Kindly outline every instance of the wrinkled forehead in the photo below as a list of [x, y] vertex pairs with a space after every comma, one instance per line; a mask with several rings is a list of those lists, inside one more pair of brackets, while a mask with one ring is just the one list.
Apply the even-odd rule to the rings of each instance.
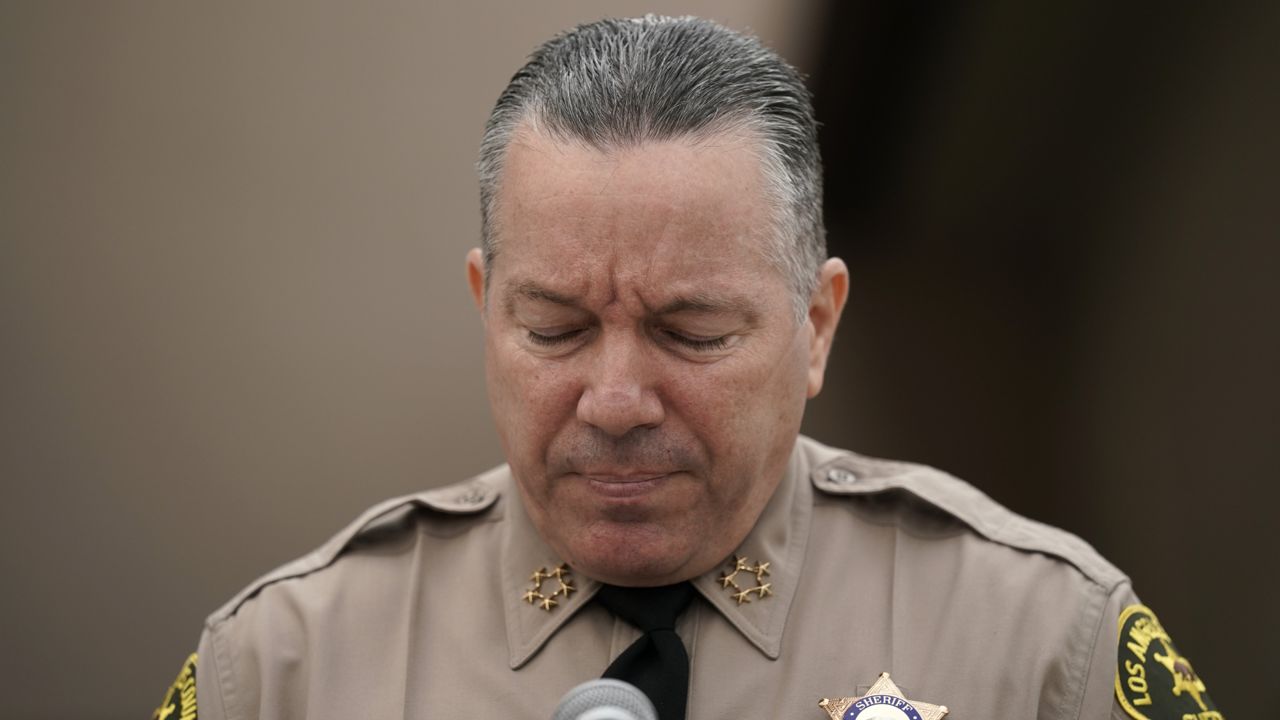
[[674, 296], [688, 297], [703, 289], [721, 296], [748, 288], [785, 287], [785, 279], [769, 251], [774, 237], [772, 208], [766, 200], [764, 175], [753, 139], [727, 133], [603, 148], [528, 131], [511, 144], [500, 188], [496, 234], [501, 241], [488, 274], [488, 284], [508, 288], [535, 282], [585, 300], [632, 296], [641, 304], [668, 302]]
[[[770, 189], [759, 140], [751, 129], [731, 125], [667, 139], [601, 144], [556, 133], [529, 118], [515, 132], [505, 154], [502, 173], [497, 186], [489, 239], [495, 256], [502, 245], [553, 224], [564, 237], [580, 241], [625, 236], [635, 240], [659, 239], [674, 228], [713, 237], [730, 231], [752, 241], [740, 247], [765, 257], [773, 257], [777, 203]], [[707, 252], [725, 250], [708, 246]]]

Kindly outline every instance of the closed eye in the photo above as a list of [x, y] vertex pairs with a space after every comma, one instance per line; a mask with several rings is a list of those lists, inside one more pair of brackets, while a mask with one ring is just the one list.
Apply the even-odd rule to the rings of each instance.
[[547, 347], [554, 347], [571, 341], [583, 333], [585, 329], [579, 328], [561, 333], [551, 334], [545, 334], [530, 330], [527, 331], [527, 335], [530, 341], [535, 344]]
[[679, 333], [671, 331], [666, 331], [665, 335], [678, 344], [690, 349], [697, 351], [711, 351], [724, 349], [727, 345], [728, 337], [724, 336], [706, 338], [692, 337]]

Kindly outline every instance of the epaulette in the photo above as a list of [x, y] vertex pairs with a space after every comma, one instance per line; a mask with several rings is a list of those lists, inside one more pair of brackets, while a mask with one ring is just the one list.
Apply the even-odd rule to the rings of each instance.
[[331, 565], [358, 539], [391, 527], [402, 521], [405, 517], [421, 510], [455, 516], [480, 514], [493, 506], [501, 496], [501, 479], [508, 471], [504, 465], [462, 482], [390, 499], [373, 506], [315, 550], [270, 572], [254, 581], [209, 617], [207, 622], [211, 625], [234, 615], [244, 603], [273, 583], [314, 573]]
[[1026, 518], [1007, 509], [968, 483], [934, 468], [917, 464], [873, 458], [846, 451], [837, 451], [823, 446], [822, 450], [834, 452], [834, 456], [815, 464], [811, 473], [813, 485], [824, 493], [839, 496], [862, 496], [883, 493], [902, 492], [953, 517], [987, 540], [1024, 551], [1048, 555], [1070, 564], [1091, 581], [1109, 590], [1127, 579], [1126, 575], [1106, 560], [1086, 542], [1069, 532]]

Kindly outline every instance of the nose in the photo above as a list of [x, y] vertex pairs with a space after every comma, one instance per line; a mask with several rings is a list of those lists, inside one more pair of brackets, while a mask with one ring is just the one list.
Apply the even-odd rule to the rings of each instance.
[[650, 370], [642, 349], [634, 339], [615, 335], [604, 337], [590, 360], [587, 378], [577, 406], [577, 416], [580, 421], [593, 426], [611, 436], [622, 437], [635, 428], [657, 426], [663, 422], [664, 410], [661, 400], [652, 385]]

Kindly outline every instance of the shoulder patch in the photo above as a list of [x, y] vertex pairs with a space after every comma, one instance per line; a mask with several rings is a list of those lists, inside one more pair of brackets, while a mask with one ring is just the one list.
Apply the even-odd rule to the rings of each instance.
[[1130, 605], [1119, 616], [1118, 660], [1115, 687], [1117, 701], [1130, 716], [1138, 720], [1224, 720], [1208, 694], [1204, 683], [1194, 671], [1188, 659], [1178, 653], [1169, 636], [1152, 610], [1143, 605]]
[[167, 691], [161, 704], [153, 713], [152, 720], [197, 720], [196, 675], [197, 654], [193, 653], [188, 657], [175, 681]]

